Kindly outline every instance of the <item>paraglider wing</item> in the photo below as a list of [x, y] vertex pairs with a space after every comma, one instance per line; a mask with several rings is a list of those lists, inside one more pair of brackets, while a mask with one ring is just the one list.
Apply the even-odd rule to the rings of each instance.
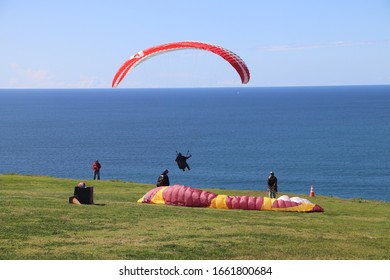
[[285, 195], [277, 199], [265, 197], [243, 196], [232, 196], [222, 195], [182, 185], [173, 185], [173, 186], [153, 188], [137, 201], [141, 203], [162, 204], [169, 205], [193, 207], [201, 207], [223, 209], [259, 210], [291, 212], [324, 212], [324, 210], [321, 206], [312, 203], [307, 199], [296, 197], [290, 198]]
[[243, 60], [239, 56], [232, 52], [222, 47], [202, 42], [188, 41], [181, 42], [176, 42], [164, 44], [152, 47], [139, 52], [134, 55], [127, 60], [125, 62], [119, 69], [115, 75], [112, 83], [112, 87], [117, 87], [129, 71], [130, 71], [140, 63], [153, 56], [159, 54], [164, 53], [170, 51], [174, 51], [184, 49], [197, 49], [209, 51], [214, 53], [220, 56], [224, 59], [231, 64], [231, 65], [238, 73], [240, 77], [243, 84], [249, 83], [250, 77], [250, 73], [248, 68]]

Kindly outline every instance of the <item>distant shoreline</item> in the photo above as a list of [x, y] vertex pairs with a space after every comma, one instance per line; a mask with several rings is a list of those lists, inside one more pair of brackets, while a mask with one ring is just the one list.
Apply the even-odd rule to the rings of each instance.
[[348, 87], [390, 87], [390, 84], [351, 84], [349, 85], [302, 85], [280, 86], [243, 86], [221, 87], [149, 87], [151, 88], [145, 87], [121, 88], [114, 88], [108, 87], [104, 88], [98, 87], [100, 88], [19, 88], [15, 87], [9, 88], [0, 88], [0, 91], [4, 91], [15, 90], [19, 91], [28, 90], [37, 90], [42, 91], [49, 90], [47, 91], [56, 90], [76, 90], [87, 91], [102, 90], [106, 90], [110, 89], [114, 91], [122, 91], [145, 90], [180, 90], [185, 89], [189, 90], [206, 89], [238, 89], [242, 90], [249, 89], [267, 89], [300, 88], [325, 88]]

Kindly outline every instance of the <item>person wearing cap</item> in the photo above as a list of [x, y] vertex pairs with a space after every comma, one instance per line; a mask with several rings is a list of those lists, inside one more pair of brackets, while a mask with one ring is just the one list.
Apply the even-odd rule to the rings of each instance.
[[163, 171], [159, 176], [157, 180], [156, 186], [158, 187], [163, 186], [169, 186], [170, 184], [168, 175], [167, 175], [169, 171], [167, 169]]
[[275, 176], [273, 171], [271, 171], [269, 177], [268, 175], [267, 183], [269, 195], [269, 198], [276, 198], [276, 193], [278, 192], [277, 187], [277, 177]]

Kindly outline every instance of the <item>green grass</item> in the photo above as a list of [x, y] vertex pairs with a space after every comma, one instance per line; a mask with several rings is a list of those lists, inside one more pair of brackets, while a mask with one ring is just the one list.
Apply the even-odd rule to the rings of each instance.
[[[74, 186], [81, 180], [52, 178], [52, 177], [7, 174], [0, 177], [0, 259], [6, 260], [39, 259], [61, 260], [70, 259], [104, 260], [143, 259], [219, 260], [230, 259], [269, 259], [274, 260], [297, 259], [346, 259], [351, 260], [360, 259], [367, 260], [390, 259], [390, 203], [357, 199], [346, 200], [333, 197], [317, 196], [309, 199], [325, 208], [325, 213], [297, 213], [261, 211], [227, 210], [140, 204], [135, 202], [154, 186], [129, 182], [115, 181], [86, 181], [87, 185], [94, 186], [94, 200], [97, 205], [74, 205], [68, 203], [68, 198], [73, 195]], [[221, 194], [266, 196], [263, 191], [209, 190]]]

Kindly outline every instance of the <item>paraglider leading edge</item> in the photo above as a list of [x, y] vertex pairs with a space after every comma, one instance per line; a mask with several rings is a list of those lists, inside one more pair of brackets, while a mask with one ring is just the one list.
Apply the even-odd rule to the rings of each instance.
[[202, 42], [190, 41], [183, 41], [181, 42], [174, 42], [155, 46], [138, 52], [123, 63], [123, 65], [119, 68], [114, 77], [112, 83], [112, 87], [117, 87], [119, 84], [127, 74], [130, 71], [134, 68], [140, 63], [148, 59], [153, 56], [167, 52], [179, 50], [184, 49], [197, 49], [209, 51], [214, 53], [218, 55], [228, 62], [236, 70], [240, 77], [243, 84], [247, 84], [250, 79], [250, 73], [248, 68], [244, 61], [236, 54], [227, 49], [220, 46]]

